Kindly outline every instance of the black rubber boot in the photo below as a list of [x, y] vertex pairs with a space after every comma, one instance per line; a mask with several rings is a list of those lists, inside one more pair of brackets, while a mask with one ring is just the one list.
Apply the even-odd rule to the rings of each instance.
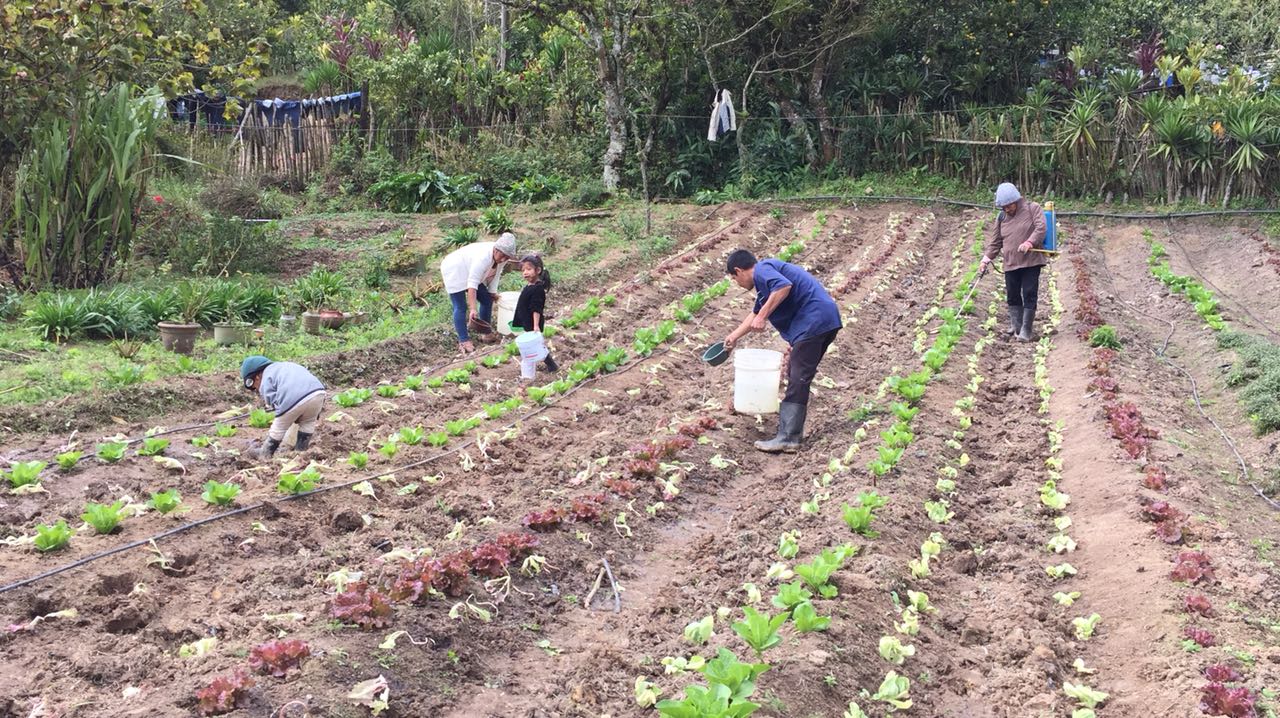
[[1008, 306], [1008, 314], [1010, 323], [1009, 336], [1017, 336], [1021, 329], [1022, 317], [1024, 310], [1024, 306]]
[[1018, 341], [1029, 342], [1033, 340], [1032, 326], [1035, 314], [1036, 305], [1032, 304], [1026, 304], [1023, 308], [1020, 327], [1017, 336]]
[[260, 447], [255, 450], [254, 457], [261, 461], [266, 461], [272, 458], [280, 445], [280, 441], [275, 439], [268, 438]]
[[787, 402], [782, 402], [779, 408], [779, 424], [778, 433], [773, 439], [755, 442], [754, 446], [759, 450], [769, 453], [777, 453], [782, 452], [793, 453], [799, 450], [802, 439], [807, 410], [807, 405]]
[[558, 364], [554, 360], [552, 356], [548, 353], [544, 361], [544, 365], [548, 371], [553, 372], [558, 371]]
[[308, 448], [313, 435], [312, 433], [298, 432], [296, 439], [295, 450], [298, 451], [303, 451]]

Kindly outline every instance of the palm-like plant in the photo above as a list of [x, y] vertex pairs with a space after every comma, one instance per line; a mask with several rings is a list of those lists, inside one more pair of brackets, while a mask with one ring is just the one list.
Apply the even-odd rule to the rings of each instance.
[[1223, 198], [1224, 205], [1229, 201], [1234, 180], [1238, 176], [1242, 177], [1248, 193], [1252, 193], [1266, 158], [1264, 148], [1275, 129], [1268, 117], [1264, 115], [1261, 103], [1250, 99], [1227, 108], [1223, 116], [1222, 125], [1229, 148], [1234, 147], [1226, 162], [1228, 176]]

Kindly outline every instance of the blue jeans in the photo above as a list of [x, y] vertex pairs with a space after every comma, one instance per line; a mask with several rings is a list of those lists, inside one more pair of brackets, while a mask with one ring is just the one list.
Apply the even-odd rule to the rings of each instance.
[[[454, 328], [460, 342], [469, 341], [468, 320], [467, 291], [463, 290], [449, 294], [452, 306], [452, 315]], [[479, 318], [487, 322], [491, 321], [492, 305], [492, 296], [483, 284], [476, 289], [477, 311]]]

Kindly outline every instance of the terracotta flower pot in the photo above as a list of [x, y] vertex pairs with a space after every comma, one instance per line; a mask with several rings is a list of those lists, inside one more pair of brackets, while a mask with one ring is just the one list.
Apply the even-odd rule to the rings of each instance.
[[322, 326], [331, 329], [337, 329], [341, 327], [346, 319], [342, 311], [330, 309], [326, 309], [319, 312], [320, 322]]
[[201, 329], [200, 324], [186, 324], [166, 322], [159, 322], [157, 325], [162, 343], [165, 349], [179, 354], [190, 355], [194, 348], [194, 344]]

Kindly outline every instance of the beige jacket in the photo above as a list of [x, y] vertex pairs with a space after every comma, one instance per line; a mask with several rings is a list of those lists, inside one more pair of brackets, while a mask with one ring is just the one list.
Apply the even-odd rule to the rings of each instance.
[[1007, 272], [1028, 267], [1048, 264], [1048, 256], [1042, 253], [1031, 251], [1024, 253], [1018, 251], [1018, 247], [1029, 239], [1035, 248], [1042, 249], [1046, 231], [1046, 222], [1043, 210], [1039, 204], [1024, 198], [1017, 201], [1018, 208], [1014, 216], [1008, 216], [1002, 211], [988, 232], [988, 240], [985, 256], [993, 260], [1000, 255], [1003, 271]]

